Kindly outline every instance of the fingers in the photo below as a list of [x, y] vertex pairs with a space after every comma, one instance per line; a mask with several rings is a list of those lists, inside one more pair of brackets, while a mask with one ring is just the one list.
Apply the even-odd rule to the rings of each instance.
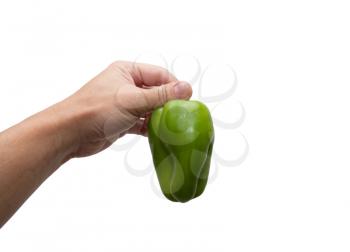
[[136, 85], [140, 87], [145, 86], [157, 86], [174, 81], [177, 81], [176, 77], [170, 73], [167, 69], [157, 66], [149, 64], [118, 61], [117, 65], [118, 64], [125, 67], [132, 77]]
[[136, 85], [121, 85], [118, 89], [115, 96], [115, 103], [116, 107], [120, 108], [124, 111], [138, 118], [142, 115], [164, 105], [168, 101], [176, 99], [189, 99], [192, 94], [192, 89], [189, 83], [179, 81], [164, 68], [152, 65], [146, 64], [127, 62], [121, 61], [117, 61], [110, 66], [117, 68], [119, 72], [121, 71], [128, 74], [126, 75], [131, 75]]
[[174, 82], [163, 85], [154, 87], [150, 89], [146, 89], [136, 88], [140, 94], [135, 100], [137, 105], [136, 110], [130, 109], [133, 110], [133, 114], [140, 114], [138, 115], [146, 114], [145, 118], [140, 118], [135, 124], [135, 125], [128, 130], [127, 133], [140, 135], [147, 136], [147, 127], [149, 119], [151, 114], [150, 112], [159, 107], [163, 105], [168, 101], [175, 99], [189, 99], [192, 94], [192, 89], [190, 85], [186, 82]]
[[154, 86], [148, 89], [140, 88], [135, 86], [127, 85], [124, 86], [119, 89], [116, 95], [116, 103], [117, 107], [122, 108], [133, 115], [138, 118], [144, 114], [152, 111], [156, 108], [160, 107], [168, 101], [176, 99], [189, 99], [192, 94], [192, 89], [190, 85], [186, 82], [180, 82], [176, 81], [170, 83], [158, 86]]
[[142, 98], [138, 100], [139, 104], [139, 108], [138, 113], [145, 113], [153, 110], [164, 105], [168, 101], [176, 99], [189, 99], [192, 94], [192, 88], [188, 83], [184, 82], [174, 82], [166, 84], [160, 86], [156, 86], [150, 89], [141, 89], [142, 93]]

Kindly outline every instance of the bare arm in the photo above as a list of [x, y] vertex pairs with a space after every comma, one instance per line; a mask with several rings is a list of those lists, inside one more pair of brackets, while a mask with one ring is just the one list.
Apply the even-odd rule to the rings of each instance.
[[[1, 227], [46, 178], [52, 174], [57, 168], [67, 160], [77, 147], [77, 140], [75, 136], [69, 132], [69, 125], [75, 119], [68, 113], [64, 113], [63, 104], [59, 104], [29, 118], [15, 126], [1, 133], [0, 134], [0, 225]], [[57, 111], [62, 108], [61, 112]]]
[[145, 121], [149, 112], [169, 100], [178, 98], [185, 99], [189, 98], [192, 93], [191, 87], [185, 83], [179, 82], [163, 68], [144, 64], [134, 64], [127, 62], [117, 62], [112, 64], [73, 95], [65, 100], [35, 115], [0, 133], [0, 228], [4, 225], [7, 221], [25, 201], [40, 185], [46, 179], [60, 166], [71, 158], [91, 155], [101, 151], [109, 146], [117, 139], [127, 133], [133, 133], [145, 135]]

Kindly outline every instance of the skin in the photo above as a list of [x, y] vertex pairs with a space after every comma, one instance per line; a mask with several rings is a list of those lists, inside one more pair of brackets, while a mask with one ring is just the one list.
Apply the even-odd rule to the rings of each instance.
[[151, 112], [156, 108], [173, 99], [189, 99], [192, 94], [191, 86], [187, 83], [179, 81], [165, 69], [160, 67], [146, 64], [139, 64], [128, 62], [118, 61], [113, 63], [79, 90], [68, 98], [28, 118], [14, 126], [0, 133], [0, 228], [4, 225], [32, 193], [52, 174], [63, 164], [73, 158], [93, 155], [107, 148], [119, 138], [128, 133], [146, 135], [147, 129], [147, 122]]

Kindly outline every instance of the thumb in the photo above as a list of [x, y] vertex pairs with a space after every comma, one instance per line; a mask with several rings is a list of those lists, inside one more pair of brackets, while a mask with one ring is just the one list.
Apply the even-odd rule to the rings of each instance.
[[154, 110], [154, 109], [163, 105], [168, 101], [176, 99], [189, 99], [192, 94], [192, 88], [189, 83], [182, 81], [178, 82], [173, 82], [159, 86], [155, 86], [149, 89], [143, 89], [143, 94], [145, 99], [143, 99], [143, 103], [141, 107], [142, 112], [146, 112]]

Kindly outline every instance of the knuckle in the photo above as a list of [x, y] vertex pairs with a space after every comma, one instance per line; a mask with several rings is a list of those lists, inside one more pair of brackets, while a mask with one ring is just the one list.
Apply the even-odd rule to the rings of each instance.
[[167, 90], [166, 86], [160, 86], [158, 89], [158, 102], [159, 100], [160, 104], [164, 104], [167, 101], [168, 97]]
[[164, 85], [163, 88], [163, 103], [164, 103], [169, 100], [167, 99], [169, 98], [168, 95], [168, 87], [167, 89]]
[[158, 89], [157, 87], [157, 93], [158, 97], [157, 101], [158, 99], [159, 103], [163, 103], [163, 90], [162, 92], [163, 88], [161, 85]]
[[111, 68], [118, 68], [123, 65], [124, 62], [120, 60], [115, 60], [117, 61], [113, 61], [110, 65]]

